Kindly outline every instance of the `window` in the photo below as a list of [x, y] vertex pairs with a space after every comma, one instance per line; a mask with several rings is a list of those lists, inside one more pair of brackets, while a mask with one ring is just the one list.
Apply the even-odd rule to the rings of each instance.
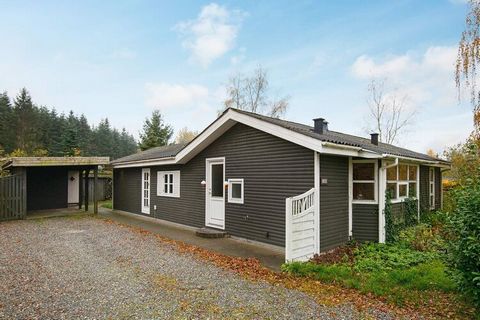
[[157, 195], [159, 196], [176, 197], [180, 197], [180, 171], [157, 171]]
[[410, 197], [417, 198], [417, 189], [418, 165], [400, 164], [399, 165], [387, 168], [387, 191], [389, 191], [393, 201], [397, 200], [398, 201]]
[[370, 203], [377, 201], [377, 162], [368, 160], [354, 160], [352, 163], [352, 187], [353, 201], [357, 203], [363, 203], [361, 202]]
[[244, 180], [242, 179], [228, 179], [228, 202], [233, 203], [243, 204], [244, 202]]
[[429, 168], [429, 201], [430, 209], [435, 209], [435, 168], [431, 167], [433, 168]]

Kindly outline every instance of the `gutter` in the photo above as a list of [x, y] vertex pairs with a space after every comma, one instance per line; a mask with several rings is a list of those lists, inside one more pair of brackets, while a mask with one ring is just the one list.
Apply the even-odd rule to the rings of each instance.
[[171, 164], [176, 164], [175, 157], [168, 157], [166, 158], [161, 158], [159, 159], [157, 158], [145, 160], [139, 160], [122, 162], [114, 163], [110, 163], [113, 168], [125, 166], [134, 166], [138, 164], [140, 166], [145, 165], [149, 165], [152, 163], [159, 163], [171, 161], [175, 161]]

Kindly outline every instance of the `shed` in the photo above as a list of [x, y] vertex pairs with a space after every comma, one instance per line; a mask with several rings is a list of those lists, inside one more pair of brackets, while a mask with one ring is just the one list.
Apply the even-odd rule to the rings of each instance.
[[[98, 167], [109, 163], [109, 157], [14, 157], [6, 159], [1, 169], [10, 171], [11, 177], [3, 183], [0, 193], [3, 215], [9, 214], [20, 218], [29, 212], [39, 210], [67, 208], [77, 205], [79, 209], [83, 208], [88, 212], [89, 186], [89, 174], [93, 171], [94, 181], [92, 189], [96, 190], [98, 171]], [[98, 202], [95, 196], [97, 192], [93, 191], [94, 212], [97, 213], [98, 207]]]

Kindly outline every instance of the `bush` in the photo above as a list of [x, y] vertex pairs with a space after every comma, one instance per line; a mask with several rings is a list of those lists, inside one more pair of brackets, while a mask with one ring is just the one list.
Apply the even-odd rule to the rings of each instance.
[[398, 238], [398, 242], [403, 245], [411, 249], [424, 252], [438, 252], [446, 250], [446, 244], [440, 233], [440, 229], [437, 227], [432, 227], [424, 223], [405, 229], [401, 231]]
[[480, 183], [469, 179], [465, 185], [454, 190], [454, 194], [456, 205], [456, 209], [450, 216], [450, 231], [453, 236], [453, 240], [449, 241], [451, 252], [450, 264], [457, 270], [457, 279], [460, 287], [466, 294], [472, 298], [477, 307], [480, 307]]

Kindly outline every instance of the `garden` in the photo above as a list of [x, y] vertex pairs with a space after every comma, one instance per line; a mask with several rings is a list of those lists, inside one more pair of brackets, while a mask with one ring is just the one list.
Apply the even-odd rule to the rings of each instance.
[[376, 297], [399, 306], [417, 308], [435, 308], [445, 302], [453, 309], [451, 314], [443, 314], [442, 317], [471, 317], [480, 310], [480, 181], [478, 171], [480, 167], [469, 163], [470, 168], [464, 172], [464, 179], [455, 179], [455, 183], [448, 182], [449, 189], [444, 196], [444, 210], [435, 212], [423, 212], [418, 220], [416, 205], [412, 205], [413, 200], [407, 200], [404, 206], [404, 218], [402, 223], [396, 223], [395, 218], [391, 212], [391, 201], [387, 191], [385, 208], [386, 228], [386, 243], [358, 243], [353, 241], [328, 253], [316, 256], [307, 262], [293, 262], [282, 265], [282, 270], [287, 274], [358, 290], [363, 294]]

